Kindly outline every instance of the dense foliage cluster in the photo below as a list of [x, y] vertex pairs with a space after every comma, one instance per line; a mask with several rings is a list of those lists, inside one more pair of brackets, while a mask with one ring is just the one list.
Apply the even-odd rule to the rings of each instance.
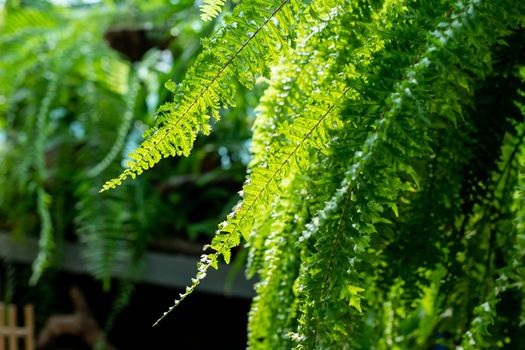
[[[251, 349], [426, 349], [438, 344], [461, 349], [524, 348], [525, 344], [525, 174], [523, 170], [525, 159], [525, 2], [518, 0], [243, 0], [226, 12], [182, 81], [165, 84], [175, 98], [158, 109], [154, 124], [120, 176], [104, 184], [103, 191], [119, 186], [127, 177], [136, 177], [168, 156], [189, 154], [199, 133], [210, 134], [211, 126], [228, 107], [235, 107], [240, 84], [250, 89], [263, 78], [269, 84], [259, 104], [252, 137], [252, 158], [239, 202], [223, 222], [198, 265], [198, 274], [172, 308], [194, 291], [210, 267], [217, 267], [219, 257], [229, 263], [232, 249], [245, 240], [249, 250], [247, 273], [259, 277], [249, 323], [249, 345]], [[219, 14], [227, 1], [204, 1], [201, 16], [206, 21]], [[44, 96], [35, 124], [46, 111], [49, 97]], [[37, 158], [39, 141], [35, 138], [33, 153]], [[118, 195], [121, 189], [102, 194]], [[39, 197], [45, 208], [45, 192]], [[41, 214], [43, 229], [47, 219]]]
[[175, 304], [192, 292], [221, 255], [228, 263], [232, 249], [245, 239], [249, 248], [248, 274], [261, 277], [250, 315], [249, 346], [253, 349], [373, 349], [426, 348], [439, 343], [470, 349], [524, 346], [524, 245], [522, 227], [522, 186], [524, 86], [525, 4], [520, 1], [352, 1], [253, 0], [240, 2], [205, 43], [203, 51], [182, 82], [166, 84], [175, 94], [174, 100], [159, 109], [156, 123], [120, 178], [108, 182], [103, 189], [115, 187], [128, 176], [134, 177], [169, 155], [188, 154], [198, 131], [208, 134], [210, 117], [218, 120], [221, 107], [234, 106], [235, 80], [250, 88], [261, 75], [269, 78], [269, 86], [260, 103], [253, 136], [252, 159], [239, 203], [221, 226], [209, 247], [213, 252], [202, 256], [197, 276]]

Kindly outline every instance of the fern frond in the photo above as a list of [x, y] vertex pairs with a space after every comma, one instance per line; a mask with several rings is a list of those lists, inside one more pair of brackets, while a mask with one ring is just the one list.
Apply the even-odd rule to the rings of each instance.
[[135, 74], [131, 73], [129, 76], [129, 92], [127, 95], [127, 104], [122, 123], [118, 132], [116, 140], [112, 147], [103, 159], [86, 173], [90, 177], [96, 177], [102, 173], [113, 161], [118, 155], [124, 145], [125, 139], [128, 134], [131, 127], [134, 115], [134, 110], [140, 86], [138, 79]]
[[154, 327], [188, 296], [192, 293], [205, 277], [207, 272], [210, 267], [218, 268], [218, 260], [221, 255], [226, 263], [230, 263], [231, 249], [239, 245], [242, 237], [246, 240], [251, 229], [250, 213], [255, 210], [261, 200], [267, 199], [268, 193], [279, 191], [279, 182], [282, 176], [287, 175], [292, 165], [305, 160], [300, 157], [298, 150], [308, 145], [308, 139], [334, 109], [341, 98], [347, 93], [348, 89], [337, 95], [335, 93], [329, 98], [324, 99], [332, 104], [321, 106], [313, 104], [309, 107], [315, 112], [323, 111], [318, 120], [307, 120], [301, 118], [297, 121], [295, 130], [303, 134], [295, 146], [289, 146], [275, 151], [279, 155], [279, 159], [255, 169], [243, 188], [243, 199], [228, 216], [227, 220], [219, 225], [219, 228], [209, 247], [216, 252], [207, 255], [203, 255], [198, 265], [198, 273], [192, 282], [168, 310], [155, 322]]
[[[468, 77], [471, 71], [482, 72], [491, 69], [486, 62], [456, 68], [452, 78], [446, 78], [451, 71], [446, 57], [454, 50], [454, 54], [463, 56], [466, 62], [477, 62], [478, 44], [470, 44], [479, 32], [468, 25], [478, 20], [478, 4], [474, 2], [469, 4], [457, 3], [457, 11], [447, 22], [435, 23], [436, 29], [431, 29], [428, 35], [441, 39], [432, 42], [406, 71], [402, 80], [394, 86], [391, 96], [385, 99], [387, 109], [381, 112], [383, 116], [350, 163], [345, 179], [333, 197], [315, 217], [307, 228], [302, 239], [306, 242], [312, 239], [304, 249], [307, 253], [299, 280], [300, 292], [307, 297], [301, 300], [299, 305], [302, 315], [299, 321], [298, 333], [293, 334], [300, 348], [314, 348], [338, 345], [338, 347], [350, 346], [352, 335], [360, 333], [359, 322], [340, 323], [340, 319], [357, 319], [356, 313], [352, 313], [352, 308], [361, 313], [360, 299], [367, 286], [363, 284], [362, 270], [373, 270], [379, 266], [366, 267], [369, 263], [380, 264], [373, 250], [369, 250], [372, 235], [390, 221], [382, 214], [385, 208], [396, 208], [401, 191], [410, 191], [412, 186], [417, 186], [403, 180], [408, 174], [417, 183], [418, 176], [410, 163], [412, 159], [426, 157], [430, 150], [427, 136], [429, 123], [415, 117], [423, 112], [418, 106], [426, 105], [425, 111], [432, 111], [428, 118], [435, 122], [440, 119], [452, 123], [462, 120], [467, 100], [448, 101], [453, 114], [439, 110], [439, 104], [447, 98], [449, 91], [459, 89], [457, 76]], [[438, 81], [446, 86], [435, 89], [423, 84]], [[486, 41], [486, 51], [495, 42], [490, 39]], [[371, 85], [388, 86], [388, 82], [375, 82]], [[487, 40], [490, 36], [490, 30], [488, 26], [484, 34]], [[352, 213], [344, 221], [340, 220], [346, 212]], [[350, 266], [343, 267], [350, 258]], [[343, 233], [338, 228], [344, 223]], [[374, 187], [374, 192], [366, 190]], [[431, 94], [427, 91], [440, 92]]]
[[200, 8], [201, 14], [201, 18], [202, 20], [207, 22], [212, 20], [219, 15], [222, 9], [226, 2], [226, 0], [204, 0]]
[[78, 186], [75, 195], [78, 199], [75, 219], [76, 233], [82, 245], [82, 257], [85, 261], [89, 272], [97, 279], [101, 281], [105, 291], [109, 291], [111, 286], [111, 280], [117, 266], [123, 262], [130, 259], [131, 251], [129, 239], [131, 229], [127, 218], [127, 203], [125, 198], [109, 198], [101, 202], [94, 197], [95, 188], [91, 185], [93, 178], [79, 178], [77, 182]]
[[55, 248], [51, 215], [49, 210], [51, 199], [50, 195], [45, 192], [44, 185], [46, 177], [45, 154], [45, 143], [47, 135], [48, 122], [47, 124], [49, 110], [57, 92], [57, 77], [53, 75], [47, 87], [47, 90], [43, 99], [37, 116], [36, 125], [37, 137], [35, 141], [35, 166], [37, 174], [37, 181], [38, 185], [37, 194], [37, 208], [40, 221], [40, 229], [39, 252], [33, 264], [33, 272], [30, 279], [30, 285], [35, 285], [38, 281], [46, 269], [51, 266], [53, 255]]
[[[516, 188], [514, 192], [514, 202], [516, 207], [515, 222], [516, 228], [515, 245], [514, 243], [515, 251], [516, 265], [517, 275], [517, 281], [523, 276], [525, 275], [525, 200], [525, 172], [520, 171]], [[519, 322], [520, 326], [525, 325], [525, 297], [522, 301], [520, 317]], [[520, 286], [522, 295], [525, 295], [525, 285], [522, 283], [517, 285]], [[525, 164], [525, 157], [520, 157], [521, 170]], [[520, 151], [522, 156], [525, 155], [525, 148]]]
[[242, 193], [243, 199], [229, 216], [227, 221], [222, 223], [210, 246], [217, 254], [222, 255], [227, 263], [229, 262], [230, 250], [239, 244], [241, 237], [247, 239], [252, 227], [251, 219], [253, 211], [257, 209], [261, 201], [267, 203], [269, 194], [281, 192], [280, 183], [289, 173], [292, 167], [301, 168], [304, 163], [304, 155], [300, 153], [304, 148], [314, 145], [309, 139], [314, 135], [318, 139], [323, 137], [322, 124], [338, 105], [350, 88], [346, 88], [341, 92], [334, 92], [324, 99], [325, 105], [313, 103], [307, 107], [307, 111], [319, 114], [317, 119], [299, 116], [286, 130], [285, 136], [295, 144], [287, 145], [276, 150], [269, 150], [274, 155], [266, 164], [262, 164], [253, 170], [251, 175], [244, 185]]
[[287, 186], [283, 186], [282, 190], [288, 194], [279, 198], [274, 207], [276, 213], [269, 227], [270, 232], [266, 238], [264, 244], [267, 248], [264, 252], [262, 258], [265, 264], [259, 268], [260, 281], [255, 286], [256, 294], [249, 313], [249, 333], [248, 340], [249, 348], [253, 350], [262, 349], [289, 349], [294, 346], [287, 334], [295, 329], [294, 315], [296, 298], [293, 289], [290, 288], [298, 274], [300, 263], [300, 251], [296, 245], [297, 238], [302, 233], [296, 228], [304, 226], [303, 215], [310, 207], [308, 201], [297, 202], [293, 200], [295, 193], [289, 189], [302, 187], [304, 190], [308, 185], [304, 179], [298, 176]]
[[[524, 149], [523, 145], [525, 135], [522, 123], [518, 128], [519, 135], [508, 136], [502, 146], [503, 150], [499, 170], [495, 172], [500, 180], [504, 175], [509, 180], [515, 177], [515, 185], [513, 191], [513, 201], [509, 207], [501, 210], [514, 210], [514, 229], [508, 236], [510, 245], [504, 255], [502, 254], [499, 258], [506, 261], [505, 266], [494, 271], [494, 277], [488, 269], [481, 280], [474, 273], [468, 277], [477, 285], [485, 279], [494, 279], [489, 288], [485, 288], [477, 300], [470, 316], [466, 319], [464, 328], [459, 338], [459, 349], [467, 350], [480, 349], [490, 349], [497, 346], [492, 332], [499, 324], [505, 328], [516, 327], [518, 320], [516, 313], [514, 319], [502, 320], [499, 316], [502, 298], [513, 298], [518, 293], [524, 293], [523, 279], [525, 268], [524, 258], [525, 254], [525, 242], [523, 232], [523, 173], [522, 169], [524, 158]], [[488, 239], [487, 245], [488, 259], [491, 259], [492, 251], [498, 249], [498, 242], [491, 242], [491, 238], [499, 228], [492, 226], [490, 234], [486, 235]], [[495, 180], [494, 192], [500, 192], [501, 200], [508, 202], [505, 186], [501, 187], [499, 180]], [[472, 220], [476, 231], [484, 231], [483, 224], [484, 220]], [[499, 200], [498, 196], [493, 196], [490, 205]], [[484, 209], [477, 207], [478, 215]], [[505, 234], [507, 227], [503, 226]]]
[[[220, 118], [218, 111], [221, 106], [233, 106], [236, 89], [232, 81], [236, 79], [249, 88], [253, 87], [256, 78], [266, 72], [268, 64], [276, 55], [281, 46], [288, 42], [289, 30], [295, 19], [292, 11], [301, 9], [307, 1], [288, 0], [278, 1], [264, 1], [258, 0], [245, 4], [241, 4], [235, 8], [233, 15], [226, 20], [226, 25], [217, 31], [215, 35], [205, 43], [204, 50], [187, 74], [187, 79], [177, 86], [172, 82], [167, 82], [166, 87], [175, 93], [175, 100], [159, 107], [157, 125], [146, 133], [147, 138], [135, 152], [129, 155], [134, 160], [128, 163], [129, 167], [117, 178], [106, 182], [101, 191], [116, 187], [129, 177], [133, 178], [152, 167], [164, 157], [179, 155], [188, 155], [199, 131], [206, 135], [212, 130], [209, 124], [210, 114], [216, 121]], [[246, 36], [248, 32], [248, 38], [242, 42], [238, 39]]]
[[34, 35], [38, 32], [57, 28], [57, 17], [45, 11], [29, 8], [24, 8], [15, 10], [7, 16], [6, 20], [0, 28], [3, 34], [0, 40], [0, 44], [15, 41], [28, 34]]
[[198, 272], [195, 278], [192, 279], [192, 284], [186, 287], [184, 292], [179, 294], [179, 298], [175, 299], [173, 305], [166, 311], [163, 314], [153, 325], [154, 328], [157, 325], [172, 311], [194, 291], [198, 286], [202, 280], [206, 277], [208, 269], [213, 265], [217, 265], [216, 255], [210, 255], [202, 254], [199, 263], [198, 261], [197, 268]]
[[[296, 49], [285, 55], [272, 71], [272, 83], [265, 93], [258, 108], [259, 113], [254, 126], [254, 135], [251, 149], [253, 157], [249, 167], [251, 172], [270, 163], [279, 162], [279, 154], [271, 151], [275, 149], [286, 149], [294, 146], [308, 131], [308, 123], [317, 120], [324, 110], [316, 110], [311, 102], [324, 99], [324, 95], [313, 92], [334, 90], [333, 82], [339, 80], [344, 73], [338, 71], [337, 58], [330, 49], [332, 39], [340, 34], [332, 30], [331, 24], [337, 23], [338, 15], [334, 15], [331, 22], [320, 21], [316, 18], [305, 19], [296, 30], [298, 37]], [[247, 243], [250, 248], [248, 274], [252, 276], [261, 265], [266, 245], [265, 241], [272, 231], [272, 215], [275, 205], [282, 200], [286, 201], [286, 197], [281, 197], [286, 191], [273, 192], [271, 199], [263, 199], [258, 207], [250, 214], [253, 218], [253, 229], [258, 234], [250, 236]], [[323, 153], [327, 149], [330, 138], [328, 130], [335, 129], [338, 124], [336, 114], [332, 113], [327, 120], [317, 127], [319, 131], [309, 137], [309, 145], [298, 150], [300, 157], [313, 159], [313, 150]], [[281, 179], [280, 183], [284, 184], [309, 170], [304, 160], [291, 165], [292, 171]], [[308, 86], [312, 89], [306, 92], [303, 86]], [[332, 74], [339, 77], [334, 80], [330, 79]], [[288, 76], [290, 71], [296, 72], [292, 77]], [[339, 91], [346, 90], [343, 83]], [[309, 55], [310, 50], [314, 50], [315, 55]], [[341, 93], [334, 91], [334, 97]]]
[[37, 193], [37, 205], [40, 222], [40, 237], [38, 243], [39, 249], [38, 254], [33, 264], [32, 270], [33, 270], [29, 283], [31, 285], [36, 285], [47, 268], [49, 268], [52, 264], [53, 255], [55, 251], [55, 239], [53, 235], [53, 230], [49, 208], [51, 199], [50, 195], [45, 192], [41, 187]]

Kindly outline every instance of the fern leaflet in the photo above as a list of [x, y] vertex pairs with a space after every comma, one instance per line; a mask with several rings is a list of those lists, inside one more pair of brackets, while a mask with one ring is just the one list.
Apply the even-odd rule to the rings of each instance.
[[201, 18], [202, 20], [207, 22], [212, 20], [219, 15], [223, 6], [225, 5], [226, 1], [224, 0], [204, 0], [202, 5], [201, 6], [200, 11], [201, 9]]

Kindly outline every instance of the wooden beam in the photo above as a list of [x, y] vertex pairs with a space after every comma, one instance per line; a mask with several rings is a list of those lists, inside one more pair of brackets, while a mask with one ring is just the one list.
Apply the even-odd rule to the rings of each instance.
[[[145, 270], [137, 280], [137, 282], [175, 288], [185, 288], [195, 275], [198, 258], [180, 254], [172, 254], [149, 252], [145, 259]], [[254, 296], [253, 283], [246, 279], [242, 271], [238, 273], [230, 291], [226, 294], [225, 285], [230, 268], [228, 265], [222, 265], [218, 270], [210, 269], [208, 275], [198, 287], [197, 292], [205, 292], [244, 298], [250, 298]], [[29, 238], [13, 239], [9, 234], [0, 232], [0, 259], [25, 264], [32, 264], [38, 252], [38, 239]], [[64, 244], [63, 254], [56, 268], [69, 272], [81, 274], [89, 274], [86, 263], [82, 257], [80, 244], [68, 244]], [[111, 272], [112, 277], [125, 278], [128, 274], [129, 259], [123, 258], [117, 262]]]

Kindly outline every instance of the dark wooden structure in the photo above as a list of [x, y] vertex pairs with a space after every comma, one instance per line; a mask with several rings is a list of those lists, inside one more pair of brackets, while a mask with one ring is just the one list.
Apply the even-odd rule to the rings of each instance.
[[[0, 350], [17, 350], [21, 349], [28, 350], [35, 350], [34, 333], [34, 309], [32, 305], [26, 305], [23, 310], [24, 318], [24, 325], [19, 327], [17, 317], [18, 313], [16, 305], [5, 305], [0, 302]], [[23, 340], [23, 346], [20, 348], [20, 340]]]

